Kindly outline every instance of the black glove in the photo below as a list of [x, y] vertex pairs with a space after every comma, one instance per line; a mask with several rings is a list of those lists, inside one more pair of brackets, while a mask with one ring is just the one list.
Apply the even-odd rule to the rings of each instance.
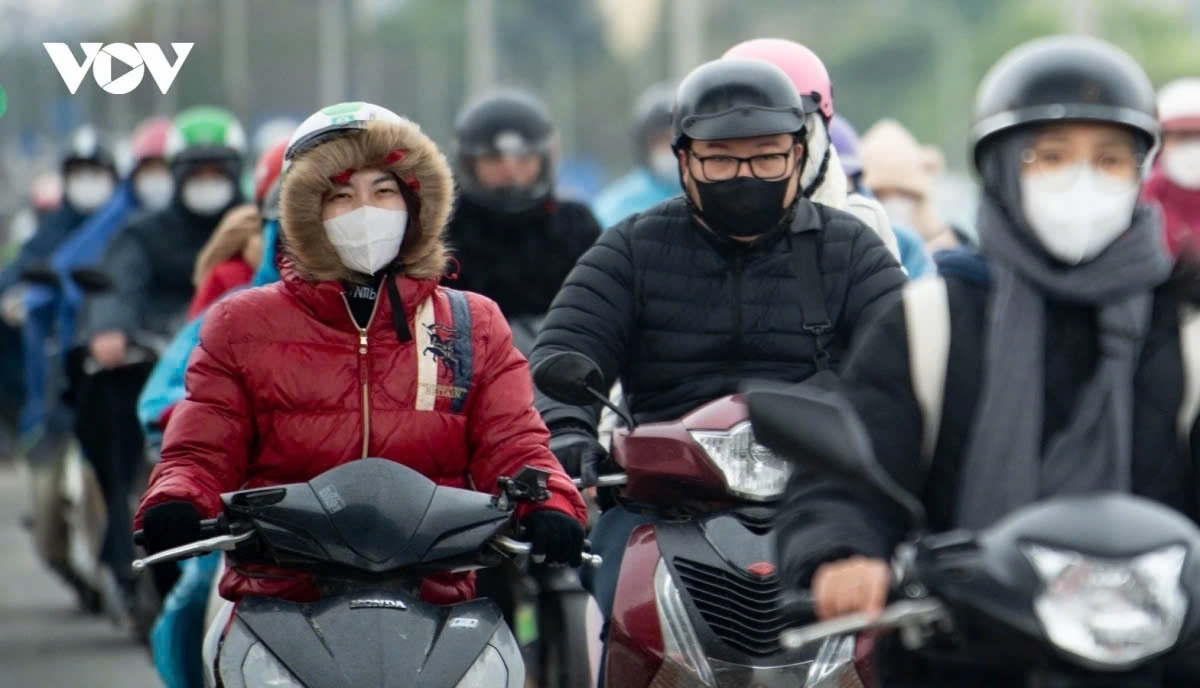
[[201, 515], [193, 504], [183, 501], [171, 501], [149, 507], [142, 518], [144, 547], [149, 554], [153, 554], [201, 539]]
[[582, 552], [585, 536], [584, 527], [574, 518], [557, 510], [543, 509], [531, 513], [522, 519], [521, 524], [525, 531], [525, 537], [532, 543], [531, 556], [532, 563], [565, 564], [578, 568], [582, 562]]
[[582, 488], [592, 487], [596, 484], [600, 466], [608, 457], [608, 453], [595, 437], [583, 430], [572, 427], [552, 435], [549, 445], [550, 449], [558, 459], [568, 474], [574, 478], [582, 478]]

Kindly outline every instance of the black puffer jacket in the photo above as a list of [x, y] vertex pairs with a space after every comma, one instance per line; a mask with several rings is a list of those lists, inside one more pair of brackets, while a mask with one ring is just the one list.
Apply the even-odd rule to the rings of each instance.
[[[912, 391], [904, 307], [896, 303], [876, 321], [848, 358], [841, 380], [844, 392], [864, 422], [878, 460], [900, 484], [923, 500], [932, 533], [953, 528], [962, 458], [976, 411], [983, 371], [990, 284], [984, 263], [977, 258], [951, 265], [939, 260], [939, 267], [947, 282], [951, 335], [938, 443], [930, 469], [925, 471], [920, 455], [922, 425], [920, 409]], [[1200, 455], [1200, 433], [1192, 429], [1191, 456], [1181, 456], [1176, 443], [1176, 415], [1182, 400], [1182, 362], [1178, 330], [1179, 288], [1188, 286], [1175, 280], [1157, 292], [1151, 324], [1134, 380], [1133, 492], [1198, 517], [1196, 460]], [[903, 535], [904, 518], [873, 497], [853, 493], [851, 487], [826, 478], [794, 473], [779, 520], [778, 536], [783, 577], [793, 586], [804, 587], [819, 564], [857, 554], [888, 559]], [[1065, 426], [1099, 359], [1094, 310], [1082, 306], [1048, 302], [1044, 384], [1045, 408], [1042, 444]], [[924, 664], [912, 656], [892, 655], [890, 672], [896, 679], [919, 680], [919, 685], [1021, 686], [1022, 677], [997, 671]], [[1192, 667], [1174, 667], [1195, 677]], [[1166, 685], [1198, 685], [1191, 681]]]
[[520, 214], [501, 214], [481, 206], [461, 196], [448, 227], [448, 242], [459, 265], [458, 278], [446, 284], [458, 289], [480, 293], [494, 300], [508, 319], [544, 314], [576, 261], [594, 242], [601, 232], [601, 228], [589, 209], [576, 201], [557, 200]]
[[[534, 364], [555, 351], [578, 351], [598, 362], [610, 386], [619, 376], [629, 408], [640, 423], [673, 419], [709, 401], [734, 392], [748, 378], [799, 382], [815, 373], [815, 340], [802, 326], [801, 282], [791, 250], [796, 237], [783, 231], [746, 245], [718, 236], [696, 223], [684, 198], [675, 198], [631, 216], [604, 233], [573, 270], [549, 311], [530, 362]], [[819, 232], [818, 257], [825, 304], [833, 329], [822, 340], [835, 370], [856, 328], [890, 300], [905, 281], [904, 273], [875, 233], [849, 214], [801, 200], [795, 205], [792, 232]], [[538, 407], [551, 427], [574, 423], [595, 427], [595, 410], [569, 406], [539, 397]]]

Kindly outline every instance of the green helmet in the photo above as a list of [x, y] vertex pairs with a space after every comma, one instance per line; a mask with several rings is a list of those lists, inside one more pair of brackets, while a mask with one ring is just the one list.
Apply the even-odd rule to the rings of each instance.
[[202, 162], [236, 162], [239, 168], [246, 151], [247, 142], [244, 130], [234, 115], [225, 109], [212, 106], [196, 106], [183, 111], [174, 118], [167, 140], [166, 157], [172, 164]]

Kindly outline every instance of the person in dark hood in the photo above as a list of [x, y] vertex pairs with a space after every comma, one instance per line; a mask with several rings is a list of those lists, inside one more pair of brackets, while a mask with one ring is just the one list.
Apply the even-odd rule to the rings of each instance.
[[454, 287], [484, 295], [496, 301], [507, 320], [544, 315], [568, 272], [600, 233], [600, 227], [588, 208], [580, 203], [554, 198], [557, 134], [545, 106], [530, 94], [515, 90], [503, 90], [484, 95], [467, 106], [460, 115], [455, 126], [455, 179], [461, 193], [448, 229], [448, 242], [458, 263], [458, 277], [451, 282]]
[[[638, 423], [675, 419], [705, 403], [737, 391], [746, 379], [757, 378], [799, 383], [821, 371], [837, 371], [856, 329], [895, 296], [907, 277], [877, 234], [851, 214], [810, 201], [803, 190], [822, 188], [819, 172], [808, 186], [800, 181], [807, 162], [806, 121], [819, 108], [816, 96], [801, 96], [785, 72], [766, 61], [725, 58], [698, 67], [679, 84], [673, 111], [674, 147], [685, 194], [633, 215], [606, 231], [579, 261], [551, 306], [531, 357], [533, 367], [559, 351], [579, 352], [598, 363], [606, 390], [619, 379], [631, 414]], [[607, 454], [596, 437], [596, 410], [539, 398], [537, 406], [551, 431], [551, 447], [568, 471], [593, 486]], [[606, 618], [610, 613], [626, 541], [636, 525], [657, 519], [652, 510], [614, 506], [601, 515], [592, 532], [593, 549], [604, 557], [602, 568], [583, 573]]]
[[[136, 580], [129, 565], [133, 557], [129, 492], [144, 455], [144, 442], [135, 410], [139, 393], [153, 362], [126, 365], [128, 352], [141, 336], [169, 337], [185, 318], [195, 285], [192, 279], [195, 260], [226, 211], [243, 201], [239, 187], [246, 141], [242, 127], [231, 113], [219, 108], [203, 106], [186, 109], [175, 117], [168, 135], [166, 156], [176, 183], [171, 202], [165, 208], [135, 217], [108, 245], [101, 267], [112, 280], [112, 289], [87, 300], [81, 325], [88, 343], [67, 360], [76, 414], [76, 433], [86, 456], [95, 468], [108, 508], [108, 519], [101, 557], [111, 575], [104, 580], [111, 613], [123, 623], [131, 622], [127, 615]], [[81, 375], [84, 359], [91, 359], [101, 371], [91, 375]]]
[[[1036, 40], [1014, 49], [991, 69], [979, 88], [973, 137], [974, 160], [984, 184], [979, 216], [980, 251], [941, 266], [950, 336], [940, 405], [918, 403], [914, 346], [930, 309], [896, 305], [882, 315], [860, 341], [843, 370], [843, 391], [865, 424], [878, 462], [899, 484], [923, 501], [930, 531], [985, 528], [1020, 507], [1050, 496], [1105, 491], [1134, 493], [1198, 517], [1195, 468], [1200, 441], [1192, 422], [1178, 422], [1185, 378], [1180, 331], [1181, 304], [1157, 214], [1137, 201], [1148, 157], [1158, 138], [1154, 91], [1143, 69], [1121, 50], [1094, 38], [1060, 36]], [[890, 583], [889, 560], [907, 521], [890, 506], [841, 481], [808, 473], [792, 478], [777, 526], [781, 573], [787, 585], [811, 588], [819, 618], [883, 608]], [[893, 685], [1023, 685], [1025, 677], [1014, 667], [978, 667], [884, 652], [884, 672]], [[1197, 685], [1195, 674], [1166, 680], [1163, 685]]]

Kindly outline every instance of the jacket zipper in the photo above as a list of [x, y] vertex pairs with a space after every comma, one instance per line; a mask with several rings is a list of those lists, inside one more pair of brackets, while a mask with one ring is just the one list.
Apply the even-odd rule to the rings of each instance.
[[[368, 331], [374, 319], [382, 293], [377, 294], [366, 328], [359, 327], [344, 291], [342, 297], [352, 322], [358, 331], [359, 335], [358, 358], [358, 371], [361, 388], [361, 400], [363, 428], [362, 449], [362, 458], [368, 458], [370, 427], [370, 407], [369, 394], [367, 352], [368, 354]], [[379, 288], [381, 292], [385, 285], [381, 284]]]
[[733, 289], [734, 329], [732, 343], [731, 359], [735, 362], [741, 362], [742, 356], [743, 335], [742, 330], [742, 301], [743, 255], [739, 252], [734, 255], [733, 280]]

